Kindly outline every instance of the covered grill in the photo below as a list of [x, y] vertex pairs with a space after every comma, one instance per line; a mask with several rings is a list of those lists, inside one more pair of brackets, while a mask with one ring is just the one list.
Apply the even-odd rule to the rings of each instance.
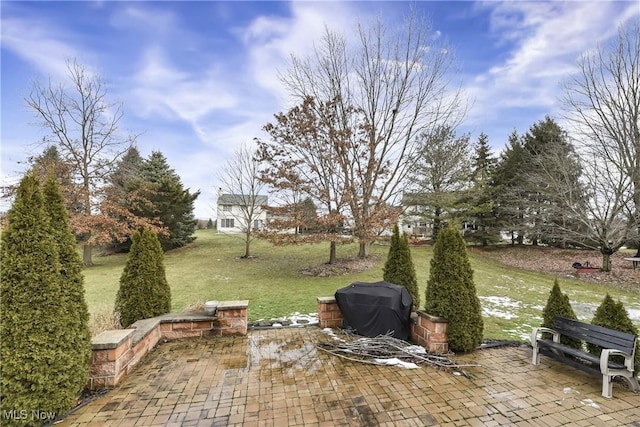
[[408, 340], [410, 335], [410, 316], [413, 302], [411, 296], [405, 287], [387, 282], [382, 281], [373, 283], [356, 282], [347, 287], [336, 290], [335, 298], [343, 317], [343, 329], [353, 329], [357, 334], [369, 337], [375, 337], [393, 332], [393, 337], [404, 340]]

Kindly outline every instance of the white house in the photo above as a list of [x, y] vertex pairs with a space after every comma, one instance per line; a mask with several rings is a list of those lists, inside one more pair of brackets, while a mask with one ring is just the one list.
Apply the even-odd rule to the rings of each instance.
[[250, 226], [255, 230], [262, 229], [267, 219], [267, 213], [265, 208], [268, 204], [268, 197], [263, 195], [252, 196], [248, 195], [228, 194], [219, 194], [217, 202], [217, 229], [219, 233], [224, 233], [245, 232], [248, 226], [247, 222], [251, 222]]

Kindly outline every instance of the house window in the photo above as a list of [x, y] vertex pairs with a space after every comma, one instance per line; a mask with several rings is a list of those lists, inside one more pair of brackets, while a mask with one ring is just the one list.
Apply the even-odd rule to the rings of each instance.
[[234, 219], [222, 219], [221, 222], [221, 228], [234, 228]]
[[222, 205], [223, 211], [227, 212], [231, 212], [232, 210], [232, 205], [223, 205], [223, 207]]

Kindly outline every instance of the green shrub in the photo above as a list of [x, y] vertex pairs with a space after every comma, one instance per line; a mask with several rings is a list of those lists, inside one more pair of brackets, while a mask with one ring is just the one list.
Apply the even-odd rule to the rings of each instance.
[[[607, 293], [602, 303], [597, 309], [591, 324], [623, 332], [638, 335], [638, 330], [629, 318], [628, 314], [621, 301], [615, 302], [608, 293]], [[634, 369], [636, 373], [640, 372], [640, 345], [636, 344]], [[587, 343], [587, 348], [590, 353], [600, 355], [602, 348], [593, 344]], [[616, 358], [615, 361], [622, 362], [623, 358]]]
[[[549, 295], [546, 305], [543, 310], [543, 322], [541, 326], [549, 328], [553, 328], [553, 321], [556, 316], [577, 320], [577, 317], [570, 304], [568, 295], [562, 293], [557, 278], [555, 278], [554, 283]], [[570, 346], [577, 349], [582, 349], [582, 341], [566, 336], [562, 336], [560, 340], [562, 344]], [[543, 334], [544, 339], [551, 339], [551, 334]]]
[[[2, 362], [0, 414], [3, 426], [23, 425], [42, 425], [42, 421], [31, 416], [33, 410], [61, 415], [74, 406], [78, 395], [78, 382], [81, 374], [71, 371], [69, 364], [77, 355], [70, 355], [68, 343], [68, 323], [71, 316], [65, 305], [68, 301], [61, 288], [61, 276], [60, 249], [44, 206], [44, 199], [37, 179], [28, 174], [20, 182], [13, 205], [7, 214], [8, 224], [2, 235], [1, 257], [2, 263], [0, 287], [0, 357]], [[20, 419], [20, 413], [27, 413], [26, 419]]]
[[67, 383], [57, 385], [73, 391], [78, 396], [88, 381], [91, 352], [91, 336], [89, 328], [89, 315], [85, 298], [83, 268], [83, 263], [77, 250], [76, 240], [69, 224], [68, 215], [59, 185], [53, 177], [49, 177], [43, 188], [45, 210], [49, 218], [52, 236], [58, 245], [60, 260], [61, 298], [60, 302], [65, 309], [65, 339], [60, 341], [58, 349], [64, 353], [69, 374]]
[[146, 229], [141, 232], [136, 232], [132, 237], [132, 246], [124, 270], [120, 279], [120, 286], [116, 298], [115, 311], [119, 313], [122, 326], [126, 327], [138, 320], [158, 316], [169, 312], [171, 308], [171, 293], [166, 278], [164, 264], [164, 256], [162, 248], [156, 234]]
[[383, 279], [388, 282], [403, 286], [408, 290], [413, 300], [414, 309], [418, 309], [420, 303], [420, 299], [416, 274], [406, 234], [400, 235], [399, 231], [399, 227], [395, 225], [391, 239], [391, 244], [383, 271]]
[[466, 250], [464, 240], [457, 229], [450, 225], [440, 231], [434, 247], [429, 279], [427, 284], [425, 304], [425, 310], [430, 314], [446, 318], [449, 322], [447, 334], [450, 349], [454, 351], [468, 352], [474, 349], [482, 342], [483, 334], [483, 322], [480, 304], [473, 279], [473, 274]]

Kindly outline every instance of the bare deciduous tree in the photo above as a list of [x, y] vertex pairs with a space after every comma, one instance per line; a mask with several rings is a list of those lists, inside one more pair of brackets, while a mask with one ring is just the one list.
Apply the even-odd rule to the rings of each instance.
[[74, 232], [81, 234], [83, 242], [83, 260], [85, 265], [92, 265], [92, 246], [101, 242], [108, 233], [97, 232], [113, 221], [106, 221], [107, 217], [102, 215], [99, 207], [101, 203], [100, 191], [105, 180], [119, 158], [131, 145], [135, 137], [121, 137], [119, 133], [119, 124], [123, 114], [121, 104], [107, 102], [107, 90], [102, 80], [88, 71], [86, 67], [75, 60], [68, 60], [67, 65], [70, 88], [62, 84], [56, 84], [50, 80], [46, 86], [36, 80], [26, 100], [28, 106], [33, 109], [41, 126], [49, 130], [50, 134], [43, 142], [56, 145], [61, 156], [71, 166], [73, 174], [79, 181], [81, 194], [82, 212], [75, 222]]
[[256, 232], [261, 226], [256, 227], [255, 222], [260, 220], [266, 208], [264, 201], [265, 197], [262, 193], [264, 186], [259, 173], [260, 162], [256, 159], [254, 150], [243, 144], [227, 162], [218, 177], [220, 184], [219, 188], [235, 201], [234, 206], [236, 211], [230, 213], [234, 218], [238, 228], [242, 229], [242, 234], [245, 244], [245, 251], [243, 258], [251, 258], [251, 244]]
[[413, 14], [406, 19], [404, 27], [395, 34], [379, 21], [368, 27], [358, 25], [358, 42], [353, 46], [349, 45], [345, 36], [328, 29], [311, 57], [293, 57], [290, 69], [282, 78], [290, 93], [300, 101], [310, 97], [319, 105], [328, 101], [336, 101], [335, 119], [343, 135], [348, 135], [338, 153], [339, 159], [337, 163], [345, 180], [345, 193], [360, 246], [359, 257], [368, 256], [369, 247], [384, 222], [393, 225], [394, 210], [389, 208], [401, 195], [401, 186], [412, 166], [411, 162], [418, 148], [417, 135], [444, 124], [456, 125], [464, 113], [459, 90], [450, 90], [453, 58], [448, 48], [435, 40], [429, 23]]
[[[344, 170], [340, 165], [344, 160], [340, 153], [347, 147], [346, 141], [350, 138], [349, 130], [342, 127], [338, 120], [337, 108], [345, 107], [336, 100], [318, 103], [312, 97], [307, 97], [302, 104], [291, 109], [286, 113], [277, 113], [275, 123], [268, 123], [264, 129], [271, 136], [271, 141], [258, 141], [259, 147], [258, 158], [266, 163], [261, 175], [262, 181], [274, 188], [286, 202], [281, 208], [274, 212], [280, 220], [271, 224], [274, 228], [274, 233], [270, 236], [272, 241], [291, 242], [304, 241], [309, 242], [330, 241], [329, 264], [336, 263], [336, 243], [340, 239], [339, 228], [345, 220], [343, 216], [348, 200]], [[308, 209], [303, 202], [308, 197], [320, 211], [313, 228], [310, 233], [301, 234], [281, 233], [285, 229], [298, 229], [307, 221]], [[351, 114], [345, 110], [344, 114]]]
[[615, 169], [610, 168], [610, 164], [604, 161], [593, 151], [590, 156], [586, 150], [582, 152], [583, 156], [579, 160], [582, 173], [579, 187], [575, 181], [576, 159], [571, 159], [560, 149], [546, 151], [543, 161], [535, 162], [539, 172], [537, 179], [544, 182], [546, 195], [557, 201], [549, 206], [551, 216], [564, 219], [553, 224], [553, 235], [570, 243], [600, 251], [603, 257], [602, 268], [605, 272], [611, 270], [610, 256], [623, 246], [629, 237], [634, 236], [634, 227], [627, 214], [631, 201], [631, 184], [627, 177]]
[[[566, 84], [563, 102], [568, 120], [575, 125], [575, 130], [584, 149], [591, 155], [606, 163], [606, 167], [612, 173], [601, 175], [600, 179], [609, 179], [611, 174], [627, 181], [629, 185], [615, 185], [616, 191], [627, 191], [631, 193], [633, 204], [627, 216], [634, 222], [636, 234], [640, 234], [640, 20], [634, 18], [628, 27], [619, 27], [617, 39], [609, 45], [599, 47], [579, 60], [579, 73]], [[617, 198], [625, 198], [621, 193]], [[636, 256], [640, 256], [640, 247]]]

